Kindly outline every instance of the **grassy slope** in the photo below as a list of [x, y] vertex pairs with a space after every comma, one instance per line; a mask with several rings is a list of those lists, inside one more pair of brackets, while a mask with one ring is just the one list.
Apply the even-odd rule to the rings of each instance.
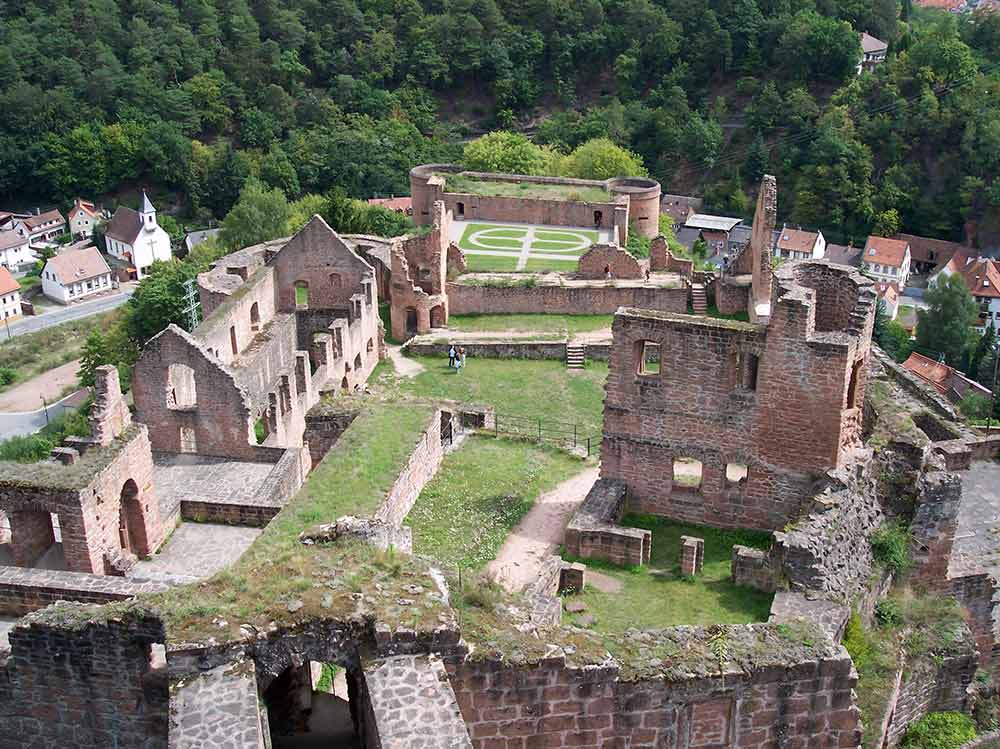
[[600, 315], [516, 314], [502, 315], [486, 314], [482, 315], [454, 315], [449, 318], [449, 331], [464, 332], [509, 331], [564, 332], [570, 333], [587, 332], [610, 328], [613, 321], [613, 315]]
[[[586, 614], [596, 617], [595, 629], [607, 632], [622, 632], [631, 628], [659, 628], [682, 624], [743, 623], [767, 621], [772, 595], [732, 584], [729, 580], [731, 548], [735, 543], [765, 547], [771, 539], [767, 534], [725, 531], [699, 526], [681, 524], [650, 516], [629, 515], [622, 520], [623, 525], [650, 529], [653, 533], [650, 565], [630, 571], [587, 559], [588, 566], [622, 582], [625, 588], [619, 593], [603, 593], [590, 586], [579, 597], [587, 606]], [[680, 535], [691, 535], [705, 539], [704, 571], [690, 581], [679, 576]], [[569, 621], [576, 621], [580, 615], [567, 614]]]
[[[18, 371], [17, 383], [25, 381], [80, 357], [88, 334], [95, 329], [106, 331], [121, 313], [120, 309], [65, 323], [33, 333], [22, 335], [0, 343], [0, 367], [12, 367]], [[7, 389], [0, 386], [0, 391]]]
[[447, 566], [478, 569], [495, 557], [509, 532], [528, 511], [537, 497], [573, 475], [583, 467], [581, 460], [559, 451], [542, 449], [529, 443], [484, 437], [473, 437], [445, 459], [437, 475], [424, 489], [405, 521], [414, 531], [414, 553], [429, 555]]
[[413, 358], [427, 369], [415, 377], [398, 379], [395, 384], [402, 392], [424, 397], [491, 405], [501, 414], [540, 418], [546, 422], [578, 423], [580, 436], [600, 436], [603, 414], [603, 389], [607, 374], [607, 364], [595, 362], [571, 375], [562, 361], [497, 360], [469, 358], [460, 374], [448, 368], [446, 358]]

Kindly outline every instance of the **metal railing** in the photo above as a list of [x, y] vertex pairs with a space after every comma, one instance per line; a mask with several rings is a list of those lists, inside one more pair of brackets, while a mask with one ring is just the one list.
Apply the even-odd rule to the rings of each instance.
[[563, 449], [574, 451], [583, 451], [588, 457], [598, 451], [602, 437], [589, 434], [579, 424], [554, 421], [547, 421], [541, 418], [496, 413], [494, 418], [493, 431], [496, 437], [502, 435], [544, 443], [551, 443]]

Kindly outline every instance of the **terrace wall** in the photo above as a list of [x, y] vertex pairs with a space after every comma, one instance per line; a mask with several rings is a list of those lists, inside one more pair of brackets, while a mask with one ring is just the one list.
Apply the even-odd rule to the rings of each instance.
[[444, 455], [444, 451], [441, 438], [441, 411], [436, 409], [419, 442], [415, 447], [406, 464], [400, 472], [375, 515], [375, 519], [397, 526], [401, 525], [425, 485], [436, 474]]
[[100, 604], [127, 599], [143, 593], [159, 592], [169, 587], [165, 581], [141, 582], [121, 577], [17, 567], [0, 566], [0, 614], [11, 616], [22, 616], [50, 605], [58, 601], [70, 601]]
[[525, 313], [578, 314], [584, 311], [590, 314], [612, 314], [622, 305], [669, 312], [687, 312], [688, 287], [668, 288], [640, 285], [606, 285], [600, 282], [585, 286], [493, 286], [475, 285], [458, 282], [448, 282], [447, 290], [451, 314], [521, 314]]

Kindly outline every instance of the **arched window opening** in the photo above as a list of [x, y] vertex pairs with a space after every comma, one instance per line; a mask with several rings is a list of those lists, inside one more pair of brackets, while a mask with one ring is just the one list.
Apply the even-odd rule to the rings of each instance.
[[309, 285], [307, 281], [303, 280], [295, 281], [294, 287], [295, 291], [295, 304], [297, 308], [308, 308], [309, 304]]
[[194, 370], [185, 364], [175, 363], [168, 366], [167, 405], [169, 409], [188, 409], [197, 407], [197, 393]]
[[250, 309], [250, 320], [251, 330], [255, 332], [259, 331], [260, 327], [260, 322], [259, 307], [257, 302], [254, 302]]

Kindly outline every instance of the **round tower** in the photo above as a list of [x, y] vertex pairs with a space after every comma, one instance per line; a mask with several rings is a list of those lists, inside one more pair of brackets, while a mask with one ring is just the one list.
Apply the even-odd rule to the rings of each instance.
[[612, 195], [627, 195], [629, 199], [629, 223], [640, 235], [651, 238], [655, 237], [659, 234], [658, 225], [660, 209], [661, 187], [658, 181], [643, 177], [618, 177], [608, 180], [608, 189]]

